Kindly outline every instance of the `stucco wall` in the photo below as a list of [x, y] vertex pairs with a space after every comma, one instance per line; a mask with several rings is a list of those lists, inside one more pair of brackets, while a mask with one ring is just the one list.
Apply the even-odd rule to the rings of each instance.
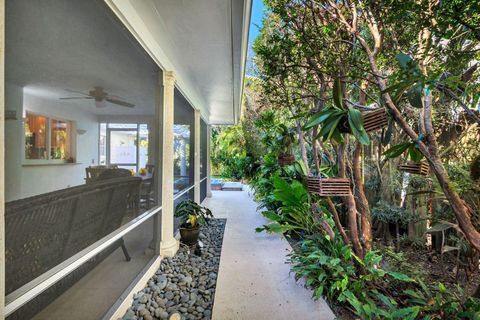
[[[6, 139], [6, 200], [9, 201], [56, 190], [84, 183], [85, 173], [85, 167], [98, 163], [98, 123], [96, 115], [87, 113], [78, 109], [73, 105], [67, 105], [58, 100], [41, 97], [25, 92], [21, 87], [7, 83], [6, 88], [6, 109], [17, 111], [17, 120], [7, 120], [5, 129]], [[86, 130], [85, 134], [77, 135], [76, 130], [72, 130], [73, 143], [76, 147], [76, 159], [77, 164], [61, 165], [28, 166], [24, 164], [23, 127], [22, 115], [25, 110], [75, 121], [76, 128]]]

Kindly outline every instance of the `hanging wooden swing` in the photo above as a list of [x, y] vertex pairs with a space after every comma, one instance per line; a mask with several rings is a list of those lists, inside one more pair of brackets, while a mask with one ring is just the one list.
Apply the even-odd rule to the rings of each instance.
[[425, 161], [419, 162], [407, 161], [406, 163], [399, 166], [399, 170], [402, 171], [409, 173], [421, 175], [428, 175], [429, 171], [429, 166]]
[[280, 156], [279, 154], [278, 161], [279, 165], [283, 167], [284, 166], [290, 165], [294, 163], [295, 161], [295, 156], [290, 154], [281, 154]]
[[364, 124], [364, 128], [367, 133], [373, 132], [377, 130], [387, 126], [388, 124], [388, 117], [387, 112], [385, 108], [380, 108], [373, 111], [362, 112], [363, 120]]
[[313, 194], [317, 194], [321, 196], [348, 196], [351, 192], [350, 187], [350, 183], [349, 179], [345, 178], [326, 178], [311, 176], [307, 177], [307, 187], [309, 192]]

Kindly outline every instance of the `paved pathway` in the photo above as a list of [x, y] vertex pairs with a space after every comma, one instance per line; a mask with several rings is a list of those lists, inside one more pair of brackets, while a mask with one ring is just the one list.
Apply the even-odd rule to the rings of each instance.
[[262, 233], [255, 233], [255, 228], [265, 223], [265, 219], [256, 210], [257, 205], [252, 199], [246, 186], [243, 191], [213, 191], [213, 197], [205, 200], [204, 204], [211, 208], [215, 216], [221, 218], [227, 218], [213, 312], [213, 320], [285, 320], [289, 319], [316, 320], [327, 320], [336, 318], [324, 300], [315, 301], [311, 299], [312, 292], [297, 284], [286, 263], [286, 255], [291, 248], [288, 242], [281, 236]]

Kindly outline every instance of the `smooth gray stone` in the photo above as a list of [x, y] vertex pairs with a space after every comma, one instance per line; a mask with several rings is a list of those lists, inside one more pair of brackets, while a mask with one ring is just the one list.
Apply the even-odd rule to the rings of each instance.
[[166, 297], [169, 301], [170, 300], [174, 298], [174, 293], [171, 291], [167, 291], [165, 294], [165, 299]]
[[125, 313], [125, 314], [122, 319], [123, 320], [131, 320], [136, 319], [136, 316], [134, 311], [130, 309]]

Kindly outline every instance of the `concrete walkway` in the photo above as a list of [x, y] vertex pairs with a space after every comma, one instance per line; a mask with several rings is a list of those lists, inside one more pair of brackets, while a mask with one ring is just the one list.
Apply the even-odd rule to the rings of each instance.
[[215, 216], [221, 218], [227, 218], [213, 312], [213, 320], [281, 320], [285, 319], [320, 320], [335, 319], [334, 315], [324, 300], [315, 301], [311, 299], [313, 293], [296, 283], [293, 274], [290, 274], [290, 267], [286, 262], [286, 256], [291, 249], [289, 243], [281, 236], [262, 233], [255, 233], [255, 228], [263, 225], [266, 221], [256, 209], [257, 205], [252, 199], [249, 190], [246, 186], [242, 192], [213, 191], [213, 197], [205, 200], [204, 204], [211, 208]]

